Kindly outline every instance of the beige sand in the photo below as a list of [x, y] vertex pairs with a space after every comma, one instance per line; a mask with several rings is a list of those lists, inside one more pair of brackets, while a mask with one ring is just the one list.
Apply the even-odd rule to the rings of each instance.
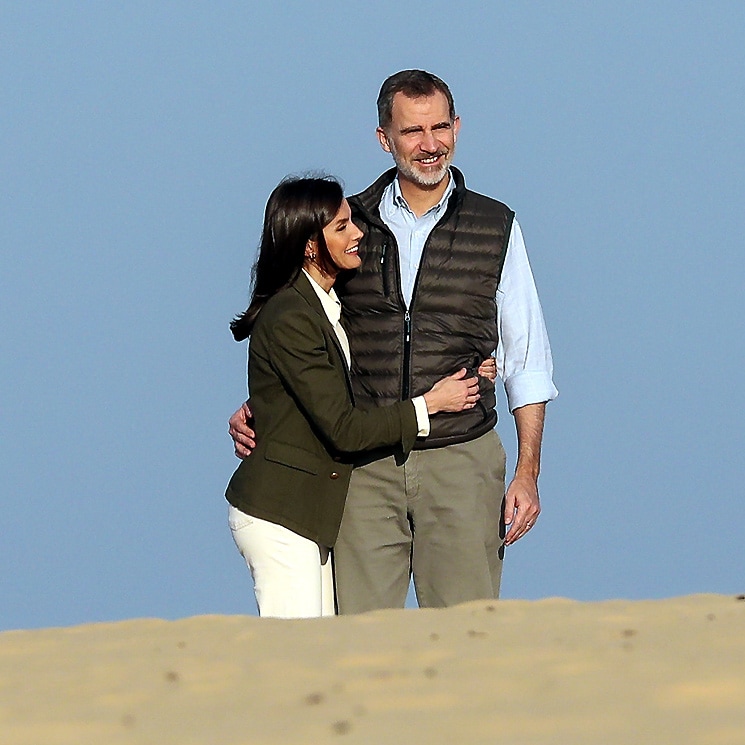
[[359, 743], [478, 743], [592, 745], [745, 744], [745, 601], [732, 597], [705, 595], [658, 601], [583, 603], [564, 600], [477, 602], [446, 610], [385, 611], [354, 617], [287, 622], [249, 617], [197, 617], [174, 622], [145, 620], [0, 634], [0, 744], [5, 745], [230, 744]]

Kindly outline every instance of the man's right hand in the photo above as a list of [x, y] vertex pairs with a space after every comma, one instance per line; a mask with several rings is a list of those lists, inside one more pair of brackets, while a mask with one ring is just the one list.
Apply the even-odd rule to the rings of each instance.
[[496, 363], [495, 357], [490, 356], [483, 360], [476, 371], [478, 376], [486, 378], [492, 382], [494, 382], [497, 376]]
[[229, 418], [229, 433], [234, 442], [234, 450], [236, 457], [243, 459], [249, 456], [255, 447], [255, 433], [251, 426], [253, 423], [253, 416], [248, 402], [246, 402]]

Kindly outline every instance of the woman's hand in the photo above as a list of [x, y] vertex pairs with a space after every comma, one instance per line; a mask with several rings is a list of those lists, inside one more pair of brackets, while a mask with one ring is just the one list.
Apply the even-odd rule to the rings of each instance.
[[463, 368], [456, 373], [440, 380], [423, 396], [430, 415], [440, 412], [456, 412], [473, 407], [480, 397], [478, 390], [478, 377], [466, 378], [467, 370]]
[[494, 382], [497, 376], [496, 361], [494, 357], [490, 356], [485, 359], [480, 365], [476, 373], [481, 377], [486, 378], [492, 382]]

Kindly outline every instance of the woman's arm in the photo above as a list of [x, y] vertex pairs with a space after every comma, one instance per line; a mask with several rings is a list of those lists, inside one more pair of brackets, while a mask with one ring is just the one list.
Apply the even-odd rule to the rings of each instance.
[[[354, 407], [350, 398], [345, 370], [335, 348], [333, 352], [329, 349], [330, 341], [312, 314], [286, 311], [271, 321], [271, 337], [258, 344], [259, 339], [253, 339], [254, 351], [265, 353], [273, 369], [291, 392], [301, 410], [314, 424], [328, 444], [339, 451], [352, 452], [401, 443], [406, 453], [410, 450], [419, 431], [412, 401], [398, 402], [388, 406], [365, 410]], [[459, 377], [460, 373], [438, 382], [425, 398], [429, 412], [454, 411], [473, 406], [478, 397], [476, 380]]]

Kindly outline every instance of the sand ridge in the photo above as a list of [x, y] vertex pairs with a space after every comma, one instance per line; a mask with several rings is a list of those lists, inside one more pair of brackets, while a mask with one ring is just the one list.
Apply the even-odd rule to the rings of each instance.
[[566, 600], [476, 602], [441, 610], [389, 610], [352, 617], [289, 621], [240, 616], [203, 616], [174, 621], [147, 619], [0, 634], [0, 741], [5, 745], [221, 744], [267, 743], [508, 743], [512, 745], [650, 743], [745, 745], [745, 599], [714, 594], [662, 600], [585, 603]]

